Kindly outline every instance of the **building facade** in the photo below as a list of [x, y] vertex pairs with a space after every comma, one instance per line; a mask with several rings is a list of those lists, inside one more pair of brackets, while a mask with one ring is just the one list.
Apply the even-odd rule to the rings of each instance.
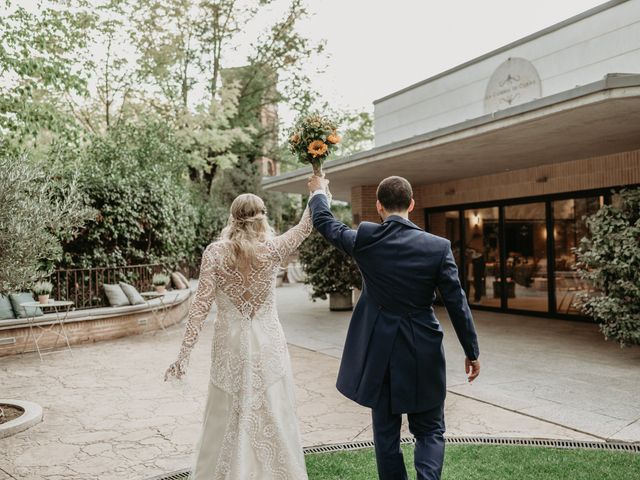
[[[597, 211], [602, 205], [616, 201], [619, 187], [640, 185], [640, 0], [618, 0], [609, 2], [452, 69], [375, 101], [375, 148], [324, 164], [334, 197], [351, 203], [355, 221], [379, 221], [375, 207], [375, 189], [381, 178], [401, 174], [413, 183], [416, 206], [411, 219], [429, 232], [450, 238], [470, 304], [476, 308], [580, 318], [574, 302], [577, 294], [588, 289], [574, 271], [575, 258], [571, 250], [587, 232], [583, 217]], [[266, 189], [304, 193], [309, 169], [302, 169], [264, 180]]]

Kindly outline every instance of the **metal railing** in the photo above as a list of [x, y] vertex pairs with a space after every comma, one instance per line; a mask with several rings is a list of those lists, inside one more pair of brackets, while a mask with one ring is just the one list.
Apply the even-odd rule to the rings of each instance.
[[73, 301], [77, 309], [97, 308], [108, 305], [102, 285], [122, 281], [135, 286], [138, 291], [147, 291], [153, 288], [151, 281], [153, 274], [166, 271], [164, 264], [144, 264], [116, 267], [106, 267], [79, 269], [69, 269], [57, 270], [52, 273], [50, 280], [54, 286], [52, 294], [56, 300], [68, 300]]

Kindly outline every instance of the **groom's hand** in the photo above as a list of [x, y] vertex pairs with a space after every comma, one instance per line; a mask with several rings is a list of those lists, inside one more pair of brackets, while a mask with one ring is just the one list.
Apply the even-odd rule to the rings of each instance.
[[465, 357], [465, 371], [468, 376], [468, 381], [471, 382], [477, 378], [480, 373], [480, 363], [477, 359], [473, 361]]
[[317, 190], [322, 190], [326, 191], [328, 186], [329, 182], [326, 178], [315, 175], [312, 175], [308, 182], [308, 186], [310, 193], [312, 193]]

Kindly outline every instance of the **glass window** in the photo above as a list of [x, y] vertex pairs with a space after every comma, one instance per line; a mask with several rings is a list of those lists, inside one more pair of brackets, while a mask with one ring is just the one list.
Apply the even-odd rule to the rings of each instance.
[[588, 233], [584, 218], [597, 212], [605, 202], [603, 196], [563, 200], [553, 202], [554, 222], [555, 270], [556, 308], [558, 313], [569, 314], [578, 314], [582, 313], [574, 306], [577, 293], [588, 291], [588, 285], [580, 279], [575, 269], [575, 256], [572, 249], [578, 245], [581, 238], [585, 237]]
[[460, 235], [459, 210], [453, 210], [451, 211], [430, 213], [428, 218], [429, 230], [430, 233], [449, 239], [451, 243], [452, 252], [459, 270], [459, 274], [462, 274], [461, 270], [460, 243]]
[[470, 304], [500, 307], [500, 296], [499, 289], [495, 287], [500, 278], [499, 260], [500, 256], [499, 243], [499, 211], [498, 207], [464, 210], [465, 246], [465, 279], [464, 284]]
[[507, 304], [509, 308], [537, 311], [548, 311], [547, 248], [547, 236], [545, 202], [515, 205], [505, 207], [506, 282], [504, 287], [507, 291]]

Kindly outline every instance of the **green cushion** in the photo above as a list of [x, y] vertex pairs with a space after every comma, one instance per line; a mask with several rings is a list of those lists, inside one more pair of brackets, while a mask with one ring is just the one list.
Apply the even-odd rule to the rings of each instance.
[[103, 284], [104, 290], [110, 305], [114, 307], [130, 305], [130, 301], [119, 284]]
[[146, 303], [144, 299], [133, 285], [128, 284], [124, 282], [119, 282], [119, 286], [120, 286], [127, 297], [131, 305], [136, 305]]
[[9, 295], [13, 310], [15, 314], [16, 318], [22, 318], [42, 316], [43, 314], [42, 310], [38, 307], [22, 307], [21, 303], [31, 302], [36, 301], [31, 292], [21, 292], [19, 293], [13, 293]]
[[11, 319], [16, 319], [12, 306], [10, 299], [6, 296], [0, 295], [0, 320]]

